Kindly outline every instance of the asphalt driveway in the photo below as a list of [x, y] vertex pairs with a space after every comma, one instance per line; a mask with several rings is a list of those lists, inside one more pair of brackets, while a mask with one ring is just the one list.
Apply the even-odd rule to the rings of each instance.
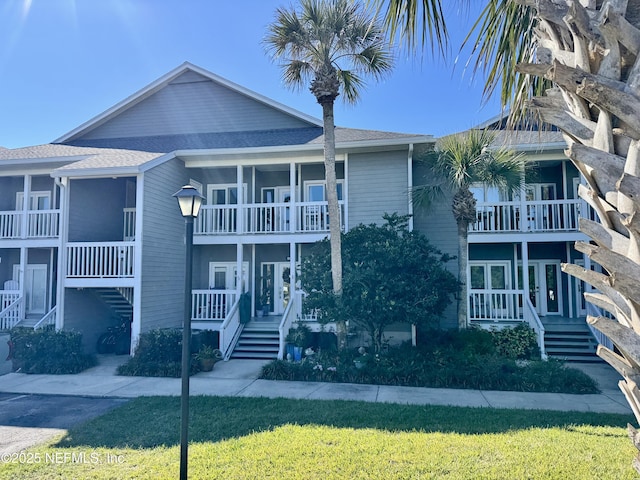
[[0, 462], [3, 455], [14, 453], [49, 440], [64, 433], [73, 426], [101, 415], [112, 409], [129, 401], [128, 399], [114, 398], [94, 398], [71, 396], [45, 395], [29, 395], [5, 393], [0, 393]]

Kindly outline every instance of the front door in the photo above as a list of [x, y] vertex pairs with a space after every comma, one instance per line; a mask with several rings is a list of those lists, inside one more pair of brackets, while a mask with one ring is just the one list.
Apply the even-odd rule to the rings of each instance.
[[264, 305], [269, 305], [269, 313], [276, 315], [282, 315], [287, 307], [290, 297], [290, 266], [289, 262], [266, 262], [262, 264], [261, 298]]
[[[560, 277], [560, 263], [556, 261], [543, 261], [531, 261], [529, 264], [529, 297], [536, 311], [540, 315], [560, 315], [562, 311], [562, 305]], [[519, 285], [522, 285], [522, 266], [518, 266], [518, 279]]]
[[[25, 310], [27, 314], [42, 314], [46, 313], [47, 287], [47, 264], [30, 264], [26, 266], [25, 277]], [[19, 280], [19, 265], [14, 265], [14, 280]]]

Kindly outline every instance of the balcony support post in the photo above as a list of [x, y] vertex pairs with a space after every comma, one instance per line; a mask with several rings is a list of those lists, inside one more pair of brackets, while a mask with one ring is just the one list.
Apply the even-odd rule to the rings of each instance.
[[529, 267], [528, 246], [528, 242], [524, 240], [521, 244], [522, 268], [522, 275], [523, 283], [522, 287], [524, 292], [523, 304], [523, 308], [525, 308], [526, 302], [526, 298], [529, 298], [530, 294], [529, 272], [528, 267]]
[[237, 226], [236, 233], [238, 234], [242, 234], [245, 232], [244, 223], [244, 214], [245, 210], [244, 205], [243, 178], [243, 169], [242, 165], [237, 165], [237, 209], [236, 216], [237, 214], [236, 225]]
[[28, 238], [29, 233], [28, 230], [28, 214], [30, 201], [31, 179], [31, 175], [25, 175], [24, 179], [23, 200], [23, 204], [19, 207], [22, 211], [21, 221], [21, 225], [20, 238]]
[[296, 196], [296, 166], [295, 162], [291, 162], [290, 167], [290, 199], [289, 222], [288, 231], [291, 233], [295, 233], [297, 230], [297, 209], [296, 205], [297, 201]]

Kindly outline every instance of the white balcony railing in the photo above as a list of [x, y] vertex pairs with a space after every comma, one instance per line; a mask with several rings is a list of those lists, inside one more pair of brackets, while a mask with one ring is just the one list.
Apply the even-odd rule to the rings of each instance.
[[191, 315], [192, 321], [224, 321], [228, 314], [230, 308], [236, 301], [237, 292], [234, 290], [192, 290], [192, 313]]
[[522, 216], [523, 204], [519, 202], [478, 202], [476, 206], [477, 221], [469, 226], [469, 232], [544, 232], [567, 231], [577, 231], [580, 214], [580, 205], [584, 203], [580, 200], [570, 199], [564, 200], [528, 201], [524, 204], [525, 215]]
[[523, 316], [522, 307], [523, 295], [523, 290], [503, 290], [481, 289], [471, 289], [469, 293], [468, 317], [471, 322], [477, 321], [488, 322], [523, 321]]
[[80, 243], [68, 243], [67, 248], [67, 255], [66, 274], [68, 278], [132, 278], [134, 274], [134, 242], [82, 242]]
[[[247, 234], [329, 232], [329, 219], [327, 202], [304, 202], [295, 204], [295, 208], [289, 203], [248, 204], [241, 207], [234, 205], [209, 205], [203, 206], [195, 223], [194, 231], [195, 235], [209, 235], [242, 233]], [[238, 209], [243, 211], [243, 227], [242, 232], [238, 232]], [[340, 202], [341, 227], [344, 228], [344, 204]], [[292, 210], [295, 210], [295, 222], [292, 221]]]
[[0, 212], [0, 238], [4, 239], [27, 238], [57, 238], [59, 234], [59, 222], [60, 210], [32, 210], [26, 212], [26, 231], [23, 227], [23, 222], [25, 219], [25, 213], [22, 211], [8, 211]]

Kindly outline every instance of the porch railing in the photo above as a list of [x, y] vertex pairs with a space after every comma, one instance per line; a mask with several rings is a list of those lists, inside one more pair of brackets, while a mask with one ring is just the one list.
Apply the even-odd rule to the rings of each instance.
[[[304, 202], [295, 204], [295, 208], [289, 203], [272, 203], [248, 204], [241, 207], [242, 211], [243, 229], [238, 233], [238, 211], [240, 207], [236, 205], [207, 205], [202, 207], [199, 215], [195, 222], [194, 233], [198, 235], [209, 235], [242, 233], [246, 234], [328, 232], [329, 228], [328, 202]], [[344, 204], [340, 201], [340, 217], [341, 227], [344, 228]], [[295, 210], [295, 229], [292, 215]]]
[[523, 204], [519, 202], [478, 202], [476, 206], [476, 221], [469, 226], [469, 232], [519, 232], [578, 231], [578, 219], [580, 215], [580, 207], [584, 202], [578, 199], [565, 199], [563, 200], [528, 201], [524, 205], [524, 214], [522, 216]]
[[233, 290], [192, 290], [192, 310], [191, 315], [192, 321], [225, 321], [231, 308], [236, 302], [237, 291]]
[[522, 321], [522, 309], [518, 306], [522, 305], [523, 294], [523, 290], [502, 290], [480, 289], [471, 289], [469, 293], [468, 315], [471, 322], [478, 321], [488, 321], [492, 322], [509, 321]]
[[2, 303], [0, 306], [0, 330], [9, 330], [16, 326], [20, 322], [23, 317], [23, 297], [17, 292], [4, 292], [0, 298], [2, 299]]
[[81, 243], [69, 243], [67, 247], [66, 277], [71, 278], [134, 278], [134, 242], [83, 242]]
[[244, 325], [240, 322], [239, 303], [239, 299], [234, 303], [221, 326], [219, 332], [219, 344], [225, 361], [229, 360], [242, 331]]
[[8, 239], [21, 238], [56, 238], [59, 234], [59, 224], [60, 210], [31, 210], [26, 213], [26, 236], [22, 225], [25, 214], [24, 211], [8, 211], [0, 212], [0, 238]]
[[34, 326], [34, 330], [48, 326], [55, 325], [57, 312], [57, 306], [54, 306], [51, 310], [40, 319]]
[[545, 346], [545, 329], [529, 297], [524, 295], [524, 301], [525, 301], [523, 314], [523, 318], [535, 332], [537, 337], [537, 341], [540, 349], [541, 359], [546, 360], [547, 356]]

